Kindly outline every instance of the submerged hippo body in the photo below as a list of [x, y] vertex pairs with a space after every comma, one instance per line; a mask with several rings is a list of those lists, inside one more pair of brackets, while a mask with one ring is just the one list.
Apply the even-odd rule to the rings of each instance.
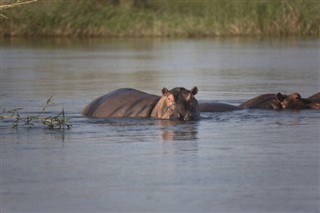
[[317, 93], [307, 98], [307, 100], [311, 101], [313, 103], [320, 103], [320, 92], [318, 93]]
[[94, 100], [84, 108], [81, 115], [88, 117], [102, 118], [115, 117], [119, 118], [128, 117], [151, 117], [161, 119], [188, 120], [194, 120], [199, 119], [200, 116], [198, 108], [198, 103], [194, 96], [197, 94], [198, 89], [195, 86], [191, 91], [181, 87], [170, 90], [163, 88], [162, 91], [162, 96], [153, 95], [138, 90], [127, 88], [116, 90]]
[[289, 95], [287, 95], [280, 93], [276, 93], [278, 94], [265, 94], [258, 96], [243, 103], [238, 106], [242, 108], [261, 109], [290, 109], [294, 110], [307, 109], [320, 109], [320, 104], [316, 103], [311, 100], [315, 100], [314, 101], [320, 96], [318, 92], [317, 94], [306, 99], [301, 97], [302, 96], [298, 93], [293, 93]]
[[237, 110], [241, 110], [243, 108], [236, 106], [232, 105], [223, 103], [211, 102], [200, 102], [199, 104], [199, 108], [200, 112], [225, 112]]
[[239, 105], [239, 107], [246, 109], [246, 108], [265, 109], [280, 109], [281, 107], [280, 103], [279, 102], [275, 100], [276, 94], [264, 94], [248, 100]]
[[309, 103], [310, 108], [315, 109], [320, 109], [320, 92], [318, 93], [317, 93], [307, 98], [307, 100], [311, 102], [310, 105]]

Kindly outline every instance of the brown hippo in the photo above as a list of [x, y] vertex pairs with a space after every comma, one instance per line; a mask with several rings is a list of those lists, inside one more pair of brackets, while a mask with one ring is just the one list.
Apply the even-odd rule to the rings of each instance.
[[114, 117], [151, 117], [159, 119], [188, 120], [196, 120], [200, 118], [198, 106], [198, 102], [194, 96], [199, 92], [196, 86], [191, 91], [181, 87], [178, 87], [171, 90], [164, 88], [162, 90], [162, 97], [155, 95], [146, 93], [138, 90], [126, 88], [116, 90], [98, 98], [93, 101], [82, 110], [82, 115], [89, 117], [101, 118]]
[[306, 99], [301, 97], [302, 96], [298, 93], [293, 93], [289, 95], [281, 94], [283, 93], [280, 93], [276, 94], [265, 94], [258, 96], [243, 103], [239, 105], [239, 107], [244, 108], [270, 109], [291, 109], [295, 110], [304, 109], [320, 109], [319, 104], [320, 103], [315, 103], [311, 100], [318, 98], [317, 94]]

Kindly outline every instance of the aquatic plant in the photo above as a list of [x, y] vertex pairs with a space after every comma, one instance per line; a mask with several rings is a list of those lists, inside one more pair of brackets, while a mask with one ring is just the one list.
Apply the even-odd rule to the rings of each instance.
[[30, 127], [34, 127], [34, 121], [39, 121], [50, 129], [55, 129], [66, 128], [70, 129], [72, 125], [69, 121], [69, 119], [65, 116], [64, 109], [62, 107], [62, 111], [58, 113], [59, 114], [53, 116], [43, 117], [43, 115], [48, 107], [54, 103], [52, 95], [47, 101], [43, 108], [41, 112], [36, 115], [29, 116], [22, 116], [20, 112], [23, 108], [16, 108], [8, 110], [3, 110], [1, 114], [0, 113], [0, 118], [1, 120], [8, 119], [12, 119], [14, 120], [12, 126], [12, 128], [17, 128], [20, 126]]

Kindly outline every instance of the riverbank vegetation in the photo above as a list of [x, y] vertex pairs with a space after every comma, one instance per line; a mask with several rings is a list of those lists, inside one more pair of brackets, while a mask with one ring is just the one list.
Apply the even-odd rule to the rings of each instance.
[[[319, 36], [320, 27], [320, 4], [318, 0], [234, 0], [230, 1], [226, 0], [38, 0], [36, 2], [6, 9], [2, 9], [0, 13], [7, 18], [1, 18], [0, 36], [42, 36], [83, 37], [87, 36], [116, 37], [199, 37], [222, 36]], [[10, 4], [10, 0], [2, 0], [1, 3], [5, 2]]]

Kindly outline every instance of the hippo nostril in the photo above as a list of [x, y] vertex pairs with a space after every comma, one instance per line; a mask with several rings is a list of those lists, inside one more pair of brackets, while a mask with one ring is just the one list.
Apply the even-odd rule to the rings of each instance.
[[187, 121], [191, 119], [192, 115], [191, 114], [187, 114], [184, 118], [185, 121]]
[[178, 113], [176, 114], [172, 114], [170, 117], [170, 119], [175, 120], [180, 120], [180, 116], [181, 117]]

